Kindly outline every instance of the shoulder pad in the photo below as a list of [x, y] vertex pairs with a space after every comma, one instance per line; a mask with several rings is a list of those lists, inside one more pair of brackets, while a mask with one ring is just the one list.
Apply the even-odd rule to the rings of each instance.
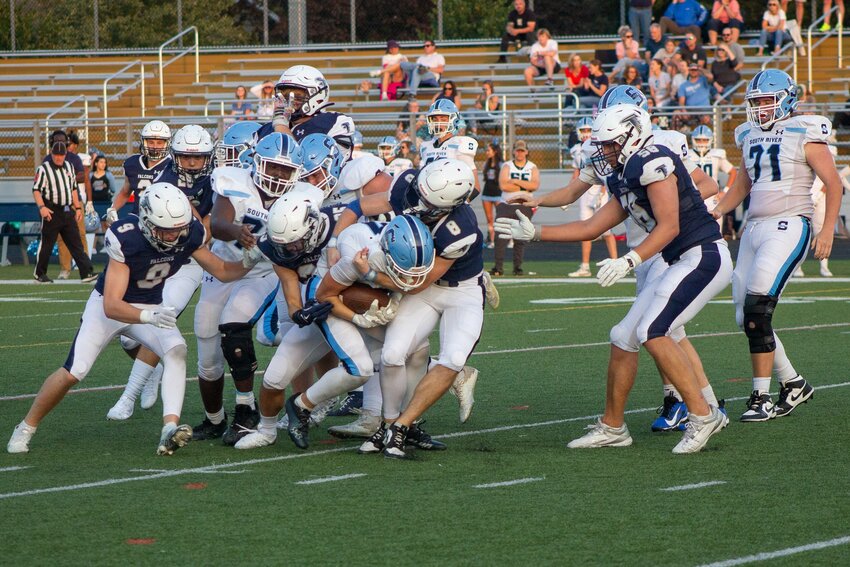
[[458, 136], [453, 138], [452, 137], [452, 141], [456, 141], [458, 152], [462, 154], [472, 155], [474, 156], [477, 151], [478, 147], [478, 142], [472, 138], [467, 136]]
[[[122, 263], [126, 262], [124, 254], [122, 249], [120, 240], [118, 239], [117, 234], [113, 231], [113, 227], [110, 227], [104, 235], [104, 242], [108, 256], [112, 259]], [[116, 227], [121, 226], [115, 223]]]
[[233, 197], [246, 199], [252, 197], [254, 193], [253, 182], [250, 171], [238, 167], [228, 166], [214, 168], [211, 178], [211, 186], [214, 192], [220, 195], [231, 198]]
[[342, 169], [338, 183], [338, 190], [340, 193], [348, 191], [355, 191], [359, 190], [369, 181], [374, 178], [377, 174], [383, 170], [385, 166], [383, 160], [372, 154], [366, 154], [347, 163]]
[[737, 127], [735, 130], [734, 135], [736, 146], [740, 149], [743, 145], [744, 140], [747, 135], [750, 131], [753, 126], [747, 122], [746, 122]]
[[727, 154], [725, 149], [715, 149], [711, 150], [710, 155], [719, 159], [723, 160], [727, 159]]
[[312, 201], [313, 201], [317, 208], [321, 208], [324, 200], [324, 194], [320, 189], [309, 183], [299, 181], [298, 180], [290, 191], [290, 193], [294, 192], [303, 193]]
[[789, 118], [786, 129], [794, 131], [795, 127], [805, 130], [804, 143], [812, 142], [817, 143], [828, 143], [832, 132], [832, 123], [825, 117], [818, 115], [797, 115]]
[[675, 164], [670, 155], [671, 151], [665, 147], [651, 145], [631, 156], [625, 166], [624, 177], [630, 186], [636, 184], [646, 187], [652, 183], [664, 180], [675, 171]]

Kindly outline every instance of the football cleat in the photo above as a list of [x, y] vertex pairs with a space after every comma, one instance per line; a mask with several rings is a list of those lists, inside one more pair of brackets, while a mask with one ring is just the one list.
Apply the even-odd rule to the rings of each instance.
[[244, 404], [238, 404], [235, 406], [234, 417], [232, 423], [225, 431], [222, 437], [223, 443], [228, 446], [234, 446], [238, 440], [249, 433], [256, 431], [260, 418], [258, 410], [252, 408], [248, 405]]
[[276, 425], [277, 430], [287, 429], [288, 428], [289, 420], [288, 415], [284, 412], [282, 417], [279, 420]]
[[193, 439], [193, 430], [191, 426], [185, 424], [177, 426], [170, 424], [163, 427], [162, 432], [157, 451], [157, 455], [165, 456], [172, 455], [176, 450], [185, 446]]
[[146, 382], [142, 390], [140, 398], [140, 408], [147, 410], [154, 406], [158, 397], [160, 384], [163, 372], [163, 366], [158, 364]]
[[295, 402], [300, 393], [295, 393], [286, 400], [285, 407], [286, 413], [288, 417], [288, 425], [287, 430], [291, 439], [296, 446], [301, 449], [307, 449], [309, 446], [309, 436], [308, 438], [310, 419], [310, 412], [298, 406]]
[[493, 309], [498, 309], [500, 302], [500, 296], [498, 290], [493, 282], [491, 274], [485, 270], [482, 274], [484, 286], [486, 293], [485, 298], [488, 305]]
[[383, 451], [385, 447], [384, 440], [387, 430], [386, 423], [380, 420], [379, 428], [358, 449], [358, 454], [370, 454], [379, 453]]
[[431, 436], [420, 427], [423, 422], [415, 422], [408, 428], [404, 444], [415, 447], [422, 450], [432, 450], [437, 451], [446, 450], [447, 446], [442, 442], [432, 439]]
[[796, 277], [798, 278], [805, 277], [805, 274], [802, 268], [802, 265], [801, 265], [797, 267], [797, 269], [792, 273], [792, 277]]
[[336, 408], [328, 413], [328, 416], [333, 417], [338, 417], [352, 415], [356, 414], [358, 409], [362, 408], [363, 398], [363, 391], [353, 391], [348, 393], [346, 397], [342, 401]]
[[318, 427], [327, 416], [329, 412], [337, 402], [338, 398], [337, 396], [316, 405], [310, 413], [310, 427]]
[[592, 273], [588, 267], [582, 265], [579, 269], [575, 271], [568, 274], [568, 277], [572, 278], [587, 277], [592, 277]]
[[716, 407], [710, 406], [711, 413], [708, 416], [702, 417], [691, 414], [685, 427], [682, 439], [671, 451], [675, 454], [686, 454], [699, 452], [706, 444], [709, 438], [716, 433], [725, 428], [728, 423], [728, 418]]
[[803, 377], [799, 376], [798, 377], [785, 383], [780, 389], [778, 401], [774, 408], [775, 417], [780, 417], [788, 415], [798, 406], [806, 402], [813, 397], [814, 389]]
[[743, 422], [760, 422], [767, 421], [775, 417], [775, 409], [770, 395], [766, 393], [760, 395], [757, 391], [753, 391], [747, 402], [747, 409], [739, 419]]
[[659, 416], [655, 419], [651, 425], [651, 430], [655, 432], [667, 431], [671, 431], [675, 429], [684, 428], [684, 423], [687, 419], [688, 412], [686, 404], [671, 394], [664, 397], [663, 405], [658, 410]]
[[626, 425], [616, 428], [607, 425], [602, 422], [600, 417], [597, 422], [586, 427], [590, 431], [583, 436], [572, 441], [567, 444], [568, 448], [576, 449], [610, 447], [623, 447], [632, 445], [632, 439]]
[[258, 448], [271, 445], [276, 442], [277, 435], [275, 430], [274, 434], [269, 434], [258, 431], [253, 432], [246, 435], [239, 439], [234, 446], [237, 449], [249, 449]]
[[382, 452], [386, 458], [401, 459], [405, 459], [406, 455], [404, 451], [404, 446], [408, 431], [408, 427], [402, 425], [392, 424], [385, 432], [383, 443], [384, 446]]
[[29, 443], [37, 429], [22, 423], [17, 424], [7, 445], [7, 452], [13, 454], [29, 452]]
[[112, 420], [121, 421], [129, 419], [133, 415], [134, 407], [134, 401], [122, 395], [112, 408], [107, 412], [107, 419]]
[[474, 397], [474, 391], [479, 373], [477, 369], [466, 365], [457, 375], [449, 391], [458, 399], [459, 407], [459, 418], [461, 423], [465, 423], [469, 418], [475, 402]]
[[382, 422], [381, 418], [377, 416], [372, 416], [366, 413], [361, 413], [355, 421], [346, 425], [333, 426], [328, 429], [329, 434], [335, 437], [344, 439], [351, 438], [363, 438], [367, 439], [371, 438], [380, 427]]
[[198, 441], [222, 438], [227, 428], [227, 414], [225, 414], [223, 420], [218, 424], [214, 424], [207, 418], [199, 425], [193, 428], [193, 440]]

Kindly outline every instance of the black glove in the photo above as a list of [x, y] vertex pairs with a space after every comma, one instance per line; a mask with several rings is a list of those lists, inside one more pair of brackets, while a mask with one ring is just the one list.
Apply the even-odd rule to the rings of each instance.
[[302, 308], [292, 314], [292, 321], [301, 328], [316, 322], [325, 321], [333, 308], [331, 302], [319, 302], [314, 299], [310, 299]]

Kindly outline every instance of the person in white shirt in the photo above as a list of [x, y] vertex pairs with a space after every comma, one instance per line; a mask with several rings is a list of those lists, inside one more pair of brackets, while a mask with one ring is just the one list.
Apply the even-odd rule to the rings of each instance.
[[527, 85], [533, 85], [534, 78], [545, 74], [547, 78], [546, 82], [546, 86], [554, 86], [553, 74], [561, 71], [561, 67], [558, 55], [558, 45], [556, 41], [551, 39], [551, 35], [547, 28], [541, 28], [537, 33], [538, 41], [532, 46], [530, 56], [530, 66], [524, 70], [524, 74]]
[[790, 35], [786, 29], [786, 15], [779, 5], [779, 0], [769, 0], [767, 4], [767, 10], [764, 12], [761, 27], [758, 56], [762, 56], [765, 48], [771, 43], [774, 45], [774, 53], [777, 53], [785, 42], [791, 40]]
[[419, 86], [434, 87], [440, 87], [440, 78], [445, 69], [445, 58], [436, 51], [436, 43], [432, 40], [426, 40], [423, 46], [424, 54], [417, 58], [416, 62], [412, 63], [405, 61], [400, 63], [400, 67], [407, 75], [409, 97], [415, 97]]
[[652, 98], [654, 99], [657, 107], [662, 107], [670, 104], [672, 100], [671, 89], [672, 80], [670, 76], [663, 68], [663, 62], [659, 59], [653, 59], [650, 63], [650, 69], [648, 81]]

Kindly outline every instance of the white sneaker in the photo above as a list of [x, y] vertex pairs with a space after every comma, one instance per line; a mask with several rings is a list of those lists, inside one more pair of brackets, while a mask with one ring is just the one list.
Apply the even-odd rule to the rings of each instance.
[[714, 434], [718, 432], [728, 425], [728, 418], [714, 406], [711, 406], [711, 413], [707, 416], [696, 416], [691, 412], [685, 426], [685, 430], [682, 439], [671, 451], [675, 454], [698, 453], [706, 444], [709, 438]]
[[828, 267], [821, 266], [820, 271], [820, 275], [823, 277], [833, 277], [833, 273], [828, 269]]
[[333, 426], [328, 429], [328, 433], [334, 437], [343, 438], [363, 438], [367, 439], [374, 435], [380, 427], [381, 423], [381, 418], [364, 412], [360, 414], [354, 422], [345, 425]]
[[63, 271], [60, 271], [57, 277], [58, 280], [65, 280], [69, 279], [70, 273], [70, 272], [66, 270], [61, 270]]
[[514, 240], [512, 239], [510, 239], [507, 245], [508, 250], [509, 249], [513, 249], [514, 247]]
[[288, 416], [284, 410], [282, 418], [277, 422], [276, 427], [279, 431], [280, 430], [288, 429], [289, 420]]
[[184, 424], [175, 427], [172, 423], [163, 427], [157, 450], [157, 454], [163, 456], [172, 455], [176, 450], [185, 446], [191, 441], [193, 431], [191, 426]]
[[369, 76], [373, 78], [379, 77], [381, 75], [382, 71], [381, 69], [377, 69], [369, 72]]
[[112, 408], [107, 412], [107, 420], [123, 421], [128, 419], [133, 415], [134, 407], [134, 401], [122, 395]]
[[29, 443], [36, 431], [36, 428], [26, 425], [23, 421], [16, 426], [10, 439], [7, 445], [7, 452], [12, 454], [29, 452]]
[[583, 277], [592, 277], [592, 274], [588, 266], [581, 265], [579, 269], [575, 271], [568, 274], [568, 277], [572, 278]]
[[243, 437], [236, 442], [235, 447], [237, 449], [252, 449], [271, 445], [276, 442], [277, 435], [275, 430], [274, 434], [270, 434], [259, 431], [253, 432]]
[[801, 266], [800, 266], [793, 272], [792, 277], [805, 277], [805, 274]]
[[489, 272], [485, 270], [482, 274], [484, 280], [484, 284], [486, 292], [486, 302], [494, 310], [498, 308], [500, 303], [500, 296], [498, 290], [494, 284], [491, 276]]
[[147, 410], [154, 406], [158, 398], [159, 388], [163, 372], [163, 368], [161, 364], [158, 364], [144, 386], [141, 393], [140, 400], [140, 404], [141, 408]]
[[479, 373], [477, 369], [469, 366], [465, 366], [457, 375], [449, 391], [458, 399], [459, 407], [459, 418], [461, 423], [465, 423], [469, 418], [474, 405], [474, 391]]
[[327, 415], [338, 401], [338, 397], [334, 397], [316, 405], [310, 412], [310, 427], [318, 427], [327, 416]]
[[583, 436], [568, 443], [566, 447], [574, 449], [589, 448], [614, 447], [623, 447], [632, 445], [632, 439], [625, 424], [619, 428], [614, 428], [603, 423], [600, 418], [596, 423], [585, 427], [590, 431]]

